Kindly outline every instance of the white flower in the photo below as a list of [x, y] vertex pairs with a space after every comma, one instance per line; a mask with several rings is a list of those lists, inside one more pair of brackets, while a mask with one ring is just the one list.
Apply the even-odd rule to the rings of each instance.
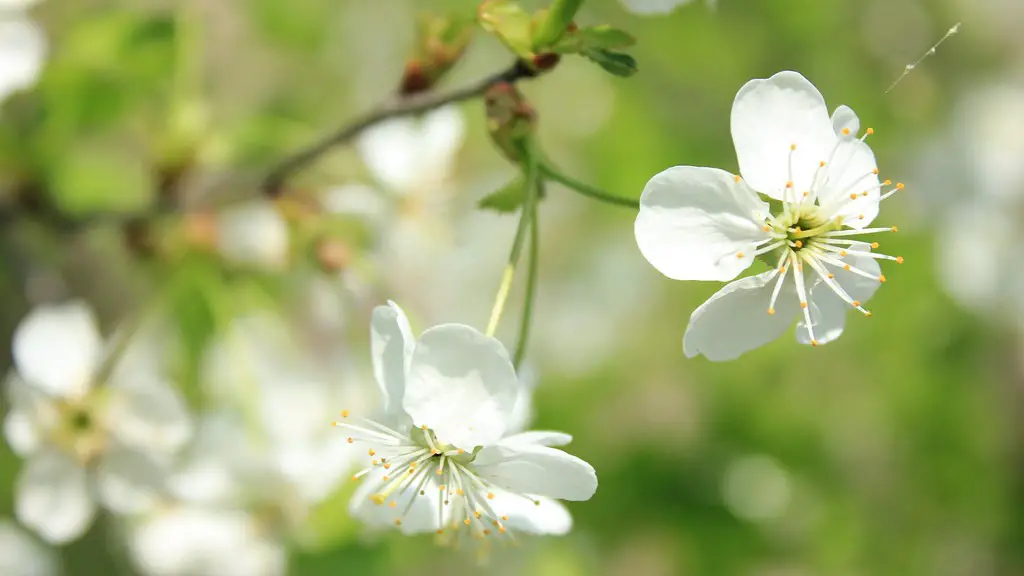
[[552, 446], [566, 445], [572, 437], [560, 432], [537, 431], [514, 433], [515, 420], [522, 420], [522, 410], [517, 411], [522, 386], [501, 343], [468, 326], [456, 324], [436, 325], [414, 340], [406, 316], [396, 304], [374, 310], [371, 328], [371, 343], [375, 375], [385, 397], [386, 423], [350, 418], [347, 410], [336, 425], [346, 432], [349, 440], [365, 447], [372, 465], [354, 475], [363, 480], [349, 507], [353, 515], [374, 526], [397, 525], [404, 533], [433, 532], [480, 537], [506, 534], [516, 530], [544, 534], [563, 534], [571, 528], [571, 517], [555, 499], [587, 500], [596, 492], [597, 478], [591, 465]]
[[190, 433], [190, 420], [181, 398], [153, 371], [154, 363], [149, 363], [149, 373], [133, 369], [146, 365], [141, 361], [128, 361], [112, 373], [105, 386], [96, 387], [93, 379], [103, 355], [103, 345], [91, 311], [82, 302], [63, 305], [36, 307], [19, 325], [13, 338], [13, 353], [16, 372], [7, 381], [11, 408], [4, 422], [4, 433], [14, 452], [28, 459], [15, 488], [15, 510], [19, 520], [51, 543], [67, 542], [80, 536], [92, 522], [97, 502], [116, 513], [138, 513], [152, 505], [162, 488], [163, 462], [186, 441]]
[[271, 202], [255, 201], [226, 209], [218, 215], [217, 230], [218, 249], [224, 257], [237, 263], [272, 270], [279, 270], [285, 268], [288, 262], [290, 236], [287, 222]]
[[23, 11], [35, 4], [37, 0], [1, 0], [0, 5], [0, 102], [13, 93], [32, 86], [37, 80], [46, 56], [47, 48], [46, 38], [41, 27], [25, 15]]
[[60, 573], [59, 563], [54, 552], [34, 539], [18, 527], [15, 523], [0, 519], [0, 574], [7, 576], [48, 576], [55, 575]]
[[878, 213], [880, 201], [903, 187], [900, 183], [882, 195], [877, 166], [872, 151], [864, 141], [871, 129], [858, 139], [859, 120], [850, 108], [841, 105], [830, 120], [822, 94], [800, 74], [786, 71], [765, 80], [753, 80], [740, 89], [733, 104], [731, 126], [742, 178], [715, 168], [676, 166], [654, 176], [644, 188], [634, 229], [638, 245], [646, 259], [663, 274], [677, 280], [731, 280], [757, 260], [765, 261], [772, 270], [730, 283], [693, 312], [683, 343], [687, 357], [703, 354], [710, 360], [729, 360], [778, 337], [801, 315], [796, 338], [802, 343], [817, 345], [833, 341], [843, 332], [848, 306], [870, 315], [862, 306], [885, 280], [875, 260], [886, 259], [902, 262], [902, 258], [870, 252], [878, 246], [850, 238], [877, 232], [896, 231], [896, 227], [868, 228]]

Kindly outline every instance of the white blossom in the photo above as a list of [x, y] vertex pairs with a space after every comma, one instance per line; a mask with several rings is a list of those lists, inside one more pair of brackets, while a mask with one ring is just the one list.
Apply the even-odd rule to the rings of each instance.
[[513, 531], [543, 534], [564, 534], [571, 528], [571, 516], [557, 500], [588, 500], [598, 487], [594, 469], [582, 460], [554, 447], [568, 444], [572, 437], [561, 432], [539, 431], [519, 432], [515, 427], [523, 421], [522, 386], [502, 344], [466, 325], [448, 324], [433, 327], [414, 339], [404, 312], [395, 304], [375, 308], [371, 328], [371, 344], [375, 377], [385, 397], [385, 416], [382, 422], [353, 417], [346, 409], [337, 423], [350, 441], [364, 448], [371, 465], [353, 476], [362, 482], [349, 507], [354, 516], [373, 526], [396, 525], [403, 533], [436, 532], [453, 537], [511, 537]]
[[[37, 307], [20, 323], [14, 335], [13, 353], [16, 372], [7, 379], [11, 407], [4, 422], [4, 433], [12, 449], [27, 460], [15, 487], [15, 509], [18, 519], [50, 543], [63, 543], [79, 537], [91, 525], [98, 503], [118, 514], [140, 514], [155, 502], [163, 488], [164, 463], [186, 442], [191, 431], [189, 415], [182, 400], [154, 369], [156, 362], [128, 361], [113, 371], [105, 385], [97, 386], [94, 378], [103, 356], [103, 344], [90, 309], [81, 302]], [[126, 357], [141, 349], [128, 350]]]
[[220, 253], [227, 259], [239, 264], [272, 270], [282, 270], [288, 265], [290, 238], [288, 224], [272, 202], [255, 201], [226, 209], [217, 216], [217, 243]]
[[47, 53], [47, 43], [45, 34], [41, 27], [24, 12], [33, 6], [39, 0], [1, 0], [0, 5], [0, 102], [11, 94], [32, 86], [37, 80]]
[[29, 535], [13, 522], [6, 520], [0, 520], [0, 574], [7, 576], [53, 576], [62, 573], [55, 552]]
[[797, 340], [814, 346], [835, 340], [843, 332], [848, 307], [870, 315], [863, 305], [885, 279], [876, 260], [885, 259], [902, 263], [902, 258], [871, 252], [879, 245], [855, 239], [864, 234], [896, 231], [896, 227], [868, 227], [878, 214], [880, 202], [904, 187], [900, 183], [882, 193], [890, 181], [880, 182], [874, 155], [865, 142], [871, 127], [859, 139], [860, 121], [851, 109], [841, 105], [830, 118], [820, 92], [805, 78], [796, 72], [781, 72], [765, 80], [753, 80], [740, 89], [733, 104], [731, 124], [741, 177], [712, 167], [673, 166], [651, 178], [644, 190], [634, 232], [641, 252], [656, 269], [672, 279], [729, 281], [759, 260], [769, 264], [771, 270], [728, 284], [692, 313], [683, 343], [686, 356], [704, 355], [711, 360], [728, 360], [779, 337], [799, 317]]

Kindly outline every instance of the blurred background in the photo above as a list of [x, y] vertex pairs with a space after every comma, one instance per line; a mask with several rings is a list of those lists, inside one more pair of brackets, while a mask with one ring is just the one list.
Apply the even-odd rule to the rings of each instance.
[[[280, 159], [394, 95], [414, 44], [417, 13], [474, 15], [469, 0], [3, 0], [0, 5], [0, 318], [4, 437], [0, 444], [0, 574], [96, 574], [490, 574], [963, 575], [1024, 574], [1024, 215], [1024, 4], [1018, 0], [694, 0], [587, 0], [577, 23], [609, 23], [635, 34], [639, 74], [619, 79], [580, 57], [566, 57], [550, 74], [518, 84], [537, 111], [539, 145], [564, 172], [617, 195], [636, 198], [652, 175], [677, 163], [737, 169], [728, 126], [732, 98], [743, 83], [789, 68], [805, 74], [833, 107], [848, 104], [877, 132], [870, 138], [883, 176], [908, 184], [877, 220], [901, 231], [881, 239], [887, 253], [906, 257], [872, 301], [873, 318], [852, 317], [841, 340], [817, 350], [799, 346], [790, 335], [726, 364], [684, 359], [680, 343], [689, 315], [719, 285], [672, 282], [651, 268], [635, 248], [632, 210], [602, 205], [553, 184], [540, 207], [540, 276], [527, 370], [535, 382], [534, 427], [572, 433], [571, 452], [594, 465], [601, 484], [592, 501], [569, 504], [576, 525], [567, 537], [524, 538], [485, 557], [435, 546], [431, 537], [369, 532], [346, 513], [355, 461], [329, 425], [342, 408], [370, 415], [379, 407], [367, 347], [371, 308], [393, 298], [408, 311], [416, 332], [443, 321], [485, 326], [515, 227], [515, 216], [477, 210], [476, 203], [517, 174], [487, 137], [479, 99], [367, 132], [294, 177], [276, 203], [261, 197], [259, 180]], [[449, 90], [505, 68], [513, 58], [496, 39], [478, 31], [464, 57], [436, 90]], [[511, 348], [516, 340], [522, 287], [515, 287], [499, 336]], [[889, 92], [885, 89], [958, 21], [963, 28]], [[85, 466], [41, 458], [47, 446], [72, 451]], [[47, 396], [25, 389], [28, 374], [53, 383]], [[86, 389], [97, 370], [105, 384]]]

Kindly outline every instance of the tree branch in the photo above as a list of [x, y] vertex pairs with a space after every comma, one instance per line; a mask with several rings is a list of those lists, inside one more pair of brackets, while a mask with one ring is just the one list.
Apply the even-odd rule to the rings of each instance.
[[536, 76], [537, 72], [522, 60], [517, 60], [507, 69], [468, 86], [446, 93], [436, 93], [430, 92], [398, 99], [366, 114], [350, 122], [333, 133], [286, 158], [270, 171], [263, 181], [261, 188], [266, 196], [275, 197], [281, 194], [284, 182], [294, 173], [301, 170], [318, 159], [333, 148], [349, 141], [367, 129], [379, 123], [390, 119], [413, 115], [441, 107], [447, 104], [461, 102], [481, 96], [492, 86], [503, 82], [514, 83], [519, 80]]

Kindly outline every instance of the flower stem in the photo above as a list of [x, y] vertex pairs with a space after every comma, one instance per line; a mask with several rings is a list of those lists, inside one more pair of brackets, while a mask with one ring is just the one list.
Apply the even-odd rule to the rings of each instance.
[[[534, 299], [537, 281], [539, 245], [539, 223], [537, 215], [536, 201], [532, 207], [530, 234], [530, 247], [528, 255], [527, 282], [521, 320], [519, 338], [513, 358], [513, 365], [518, 370], [526, 351], [532, 316]], [[536, 195], [542, 195], [544, 183], [542, 179], [537, 182]]]
[[576, 180], [560, 172], [550, 164], [544, 163], [540, 165], [540, 172], [550, 180], [557, 182], [583, 195], [605, 203], [637, 209], [639, 209], [639, 201], [637, 200], [616, 196]]
[[487, 336], [494, 336], [501, 318], [514, 277], [515, 271], [526, 237], [526, 233], [535, 210], [537, 183], [539, 176], [539, 170], [537, 156], [530, 143], [527, 141], [516, 144], [526, 172], [524, 195], [525, 199], [520, 214], [520, 218], [512, 246], [508, 262], [505, 268], [486, 331]]

